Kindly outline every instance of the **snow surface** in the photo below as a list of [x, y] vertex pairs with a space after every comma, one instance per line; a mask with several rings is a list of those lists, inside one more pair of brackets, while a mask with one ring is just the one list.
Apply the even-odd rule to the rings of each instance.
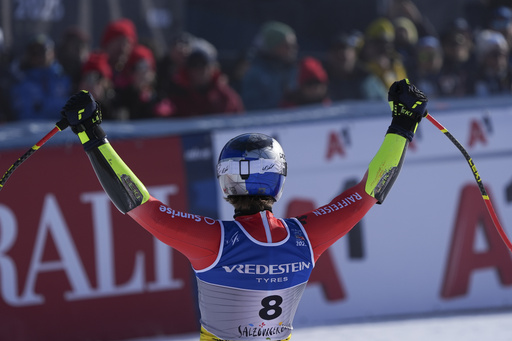
[[[398, 340], [419, 341], [512, 341], [512, 310], [501, 311], [469, 313], [457, 315], [444, 315], [428, 317], [373, 321], [366, 321], [308, 328], [295, 328], [290, 341], [312, 341], [316, 340], [327, 341], [394, 341]], [[198, 333], [178, 336], [152, 338], [150, 339], [137, 339], [132, 341], [199, 341]]]

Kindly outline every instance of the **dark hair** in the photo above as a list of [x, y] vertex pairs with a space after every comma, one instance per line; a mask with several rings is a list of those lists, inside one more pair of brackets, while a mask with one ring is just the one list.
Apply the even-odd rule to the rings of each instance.
[[225, 200], [234, 206], [236, 213], [241, 215], [248, 214], [253, 214], [262, 211], [267, 210], [271, 210], [275, 200], [272, 196], [236, 195], [229, 195]]

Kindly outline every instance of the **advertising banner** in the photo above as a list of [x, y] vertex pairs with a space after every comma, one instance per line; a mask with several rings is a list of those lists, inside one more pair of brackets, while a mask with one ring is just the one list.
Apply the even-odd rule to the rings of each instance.
[[[80, 145], [48, 146], [35, 154], [14, 172], [0, 195], [0, 340], [117, 340], [151, 335], [183, 333], [197, 329], [197, 321], [194, 288], [195, 284], [188, 261], [180, 254], [154, 238], [130, 218], [118, 212], [101, 187], [86, 155]], [[180, 138], [170, 137], [114, 142], [114, 148], [155, 197], [182, 211], [188, 210], [186, 181]], [[7, 169], [25, 150], [3, 151], [0, 155], [0, 168]]]

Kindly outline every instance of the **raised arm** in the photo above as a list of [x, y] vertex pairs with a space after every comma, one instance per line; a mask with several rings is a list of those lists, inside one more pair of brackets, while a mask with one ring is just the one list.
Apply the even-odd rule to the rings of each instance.
[[87, 91], [81, 91], [70, 98], [64, 107], [61, 113], [68, 121], [74, 133], [78, 136], [102, 186], [113, 203], [122, 214], [127, 214], [157, 238], [185, 255], [196, 269], [208, 266], [216, 259], [220, 243], [220, 225], [215, 220], [176, 211], [152, 197], [142, 183], [118, 155], [108, 141], [105, 133], [101, 127], [101, 113], [99, 105]]
[[364, 216], [375, 203], [381, 204], [385, 199], [401, 170], [408, 144], [413, 138], [419, 122], [426, 113], [427, 97], [406, 79], [393, 83], [389, 91], [389, 102], [392, 112], [392, 122], [388, 129], [383, 142], [376, 154], [369, 164], [368, 169], [360, 183], [337, 196], [328, 204], [308, 213], [300, 218], [304, 224], [313, 246], [316, 259], [332, 244], [352, 229]]
[[100, 125], [102, 118], [99, 104], [93, 98], [89, 92], [82, 90], [70, 98], [60, 113], [67, 119], [73, 132], [77, 134], [92, 165], [101, 184], [115, 206], [124, 214], [149, 200], [149, 194], [144, 186], [133, 173], [119, 157], [106, 138], [106, 135]]
[[412, 141], [418, 125], [422, 118], [426, 113], [427, 97], [406, 79], [394, 83], [390, 88], [388, 95], [389, 104], [392, 112], [392, 121], [389, 127], [384, 140], [380, 148], [370, 163], [368, 168], [365, 188], [365, 192], [376, 199], [378, 203], [382, 203], [400, 172], [408, 144]]

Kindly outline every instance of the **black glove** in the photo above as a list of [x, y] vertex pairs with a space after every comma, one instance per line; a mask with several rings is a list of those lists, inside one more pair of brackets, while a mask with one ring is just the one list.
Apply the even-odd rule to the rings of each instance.
[[388, 93], [388, 99], [392, 112], [393, 119], [391, 125], [388, 130], [388, 133], [394, 133], [405, 137], [411, 142], [418, 124], [427, 113], [426, 108], [428, 99], [424, 94], [406, 79], [392, 83]]
[[102, 119], [101, 111], [99, 103], [94, 100], [92, 94], [85, 90], [82, 90], [70, 97], [61, 111], [61, 116], [66, 119], [74, 133], [78, 135], [85, 149], [88, 150], [103, 143], [105, 139], [106, 135], [100, 126]]

